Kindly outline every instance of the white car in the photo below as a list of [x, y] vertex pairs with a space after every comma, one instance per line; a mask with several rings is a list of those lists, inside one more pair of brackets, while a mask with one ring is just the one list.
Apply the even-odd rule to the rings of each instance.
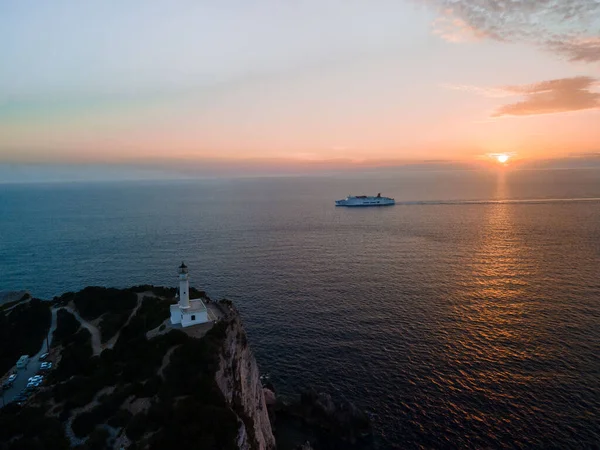
[[17, 377], [17, 375], [18, 374], [14, 373], [10, 375], [7, 381], [10, 383], [14, 382]]
[[45, 353], [41, 355], [40, 354], [39, 361], [43, 361], [44, 360], [48, 357], [49, 353], [45, 352], [47, 353]]

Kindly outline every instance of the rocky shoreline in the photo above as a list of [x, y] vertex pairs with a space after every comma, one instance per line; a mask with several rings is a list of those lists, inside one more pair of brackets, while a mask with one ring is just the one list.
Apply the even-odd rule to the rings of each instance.
[[312, 389], [304, 390], [295, 398], [278, 398], [275, 394], [275, 387], [268, 382], [264, 389], [264, 396], [280, 450], [325, 450], [342, 448], [350, 450], [360, 450], [373, 448], [373, 431], [370, 418], [367, 413], [356, 407], [352, 402], [345, 400], [334, 400], [330, 394]]

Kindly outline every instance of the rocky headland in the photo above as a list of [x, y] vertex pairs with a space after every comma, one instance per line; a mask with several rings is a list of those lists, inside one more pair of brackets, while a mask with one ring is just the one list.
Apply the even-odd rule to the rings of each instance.
[[[175, 289], [150, 286], [138, 286], [128, 289], [89, 287], [77, 293], [67, 293], [50, 301], [41, 301], [24, 295], [0, 307], [0, 336], [6, 344], [0, 351], [4, 406], [0, 411], [0, 449], [42, 448], [53, 449], [218, 449], [269, 450], [277, 447], [273, 425], [280, 428], [280, 434], [292, 428], [297, 444], [284, 443], [278, 448], [351, 448], [368, 441], [370, 434], [369, 418], [348, 402], [335, 402], [327, 395], [308, 390], [295, 401], [283, 401], [275, 396], [275, 386], [264, 386], [238, 311], [230, 301], [213, 302], [201, 291], [190, 289], [191, 297], [204, 299], [216, 318], [213, 323], [187, 328], [171, 326], [168, 307], [175, 302]], [[23, 389], [29, 371], [37, 372], [41, 364], [38, 360], [49, 344], [48, 355], [44, 359], [54, 365], [45, 373], [43, 383], [32, 389]], [[28, 369], [16, 369], [13, 365], [22, 353], [33, 356]], [[7, 382], [13, 372], [22, 384]]]

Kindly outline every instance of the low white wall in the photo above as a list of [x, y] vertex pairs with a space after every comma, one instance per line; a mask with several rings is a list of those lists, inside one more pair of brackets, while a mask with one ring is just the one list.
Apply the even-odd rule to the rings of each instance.
[[[192, 313], [187, 313], [183, 315], [183, 319], [181, 323], [183, 327], [185, 327], [202, 323], [208, 322], [207, 311], [206, 310]], [[194, 316], [195, 320], [192, 320], [192, 316]]]

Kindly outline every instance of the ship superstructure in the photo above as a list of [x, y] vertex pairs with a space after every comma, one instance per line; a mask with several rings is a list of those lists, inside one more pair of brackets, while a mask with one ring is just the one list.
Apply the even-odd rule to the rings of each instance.
[[344, 199], [335, 201], [336, 206], [346, 206], [350, 207], [359, 206], [390, 206], [395, 204], [395, 200], [393, 198], [383, 197], [380, 193], [375, 196], [368, 196], [364, 195], [356, 196], [349, 196]]

